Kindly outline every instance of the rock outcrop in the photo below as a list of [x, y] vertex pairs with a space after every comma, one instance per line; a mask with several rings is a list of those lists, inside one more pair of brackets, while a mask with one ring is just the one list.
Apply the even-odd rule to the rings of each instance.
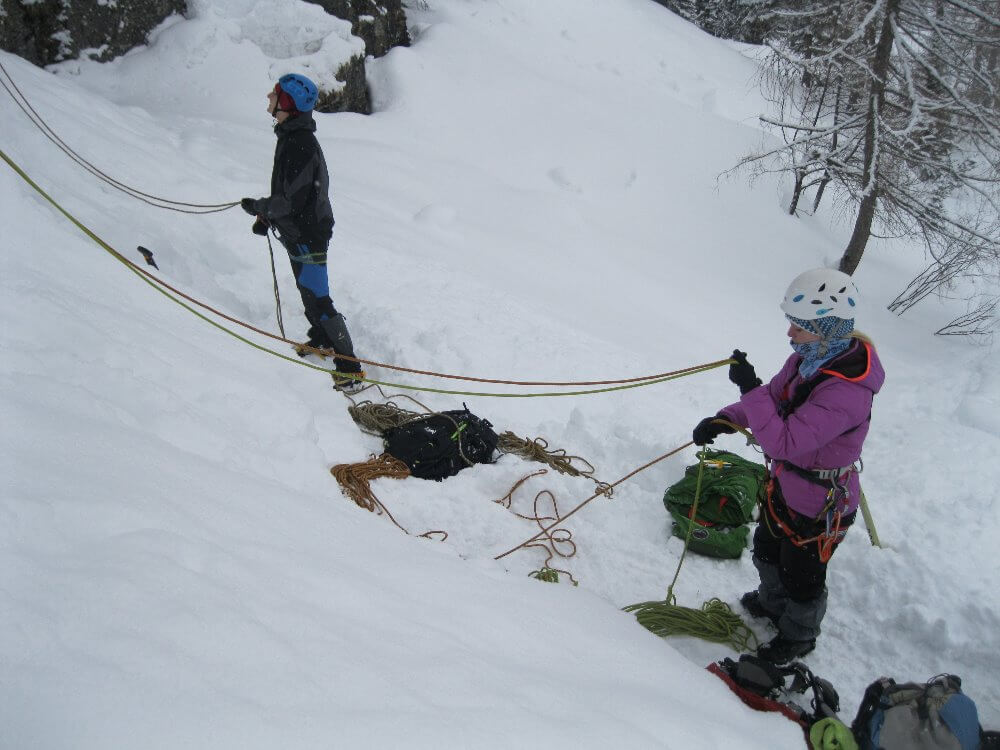
[[[56, 0], [36, 0], [28, 4], [17, 0], [0, 0], [0, 48], [18, 55], [40, 66], [44, 66], [85, 55], [100, 61], [110, 60], [147, 41], [149, 32], [172, 14], [186, 14], [186, 0]], [[394, 46], [408, 46], [410, 42], [402, 0], [306, 0], [323, 8], [326, 12], [351, 23], [352, 33], [365, 42], [365, 55], [353, 57], [343, 63], [333, 75], [345, 85], [336, 91], [322, 90], [317, 108], [321, 112], [351, 111], [366, 114], [371, 113], [371, 102], [366, 81], [365, 58], [383, 56]]]

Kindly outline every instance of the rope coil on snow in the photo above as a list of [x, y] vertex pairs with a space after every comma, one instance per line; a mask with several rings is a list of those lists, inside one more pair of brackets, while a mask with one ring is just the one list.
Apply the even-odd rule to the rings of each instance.
[[[368, 461], [351, 464], [339, 464], [330, 468], [330, 472], [338, 482], [344, 494], [356, 503], [359, 507], [379, 515], [384, 513], [398, 529], [409, 535], [409, 531], [396, 521], [392, 514], [373, 492], [370, 485], [371, 481], [378, 478], [402, 479], [411, 476], [410, 471], [406, 464], [387, 453], [372, 457]], [[418, 536], [428, 538], [438, 537], [441, 541], [447, 538], [447, 532], [436, 530], [424, 532]]]
[[726, 603], [716, 597], [703, 604], [700, 609], [692, 609], [661, 601], [652, 601], [626, 606], [623, 611], [634, 613], [638, 622], [651, 632], [661, 637], [685, 635], [716, 643], [727, 644], [741, 652], [755, 650], [759, 644], [757, 637], [741, 618]]
[[410, 476], [409, 468], [401, 461], [386, 453], [379, 456], [372, 456], [369, 461], [350, 464], [339, 464], [331, 467], [330, 472], [340, 485], [344, 493], [360, 507], [370, 512], [387, 513], [391, 520], [395, 521], [371, 490], [370, 479], [385, 477], [397, 479], [402, 479]]
[[[688, 529], [682, 553], [664, 601], [648, 601], [623, 607], [624, 611], [635, 613], [638, 622], [656, 635], [663, 637], [674, 635], [691, 635], [712, 642], [725, 643], [740, 651], [755, 650], [758, 644], [756, 636], [746, 623], [726, 603], [714, 598], [703, 604], [700, 611], [677, 605], [673, 590], [687, 553], [692, 532], [695, 524], [691, 523]], [[699, 465], [691, 514], [692, 519], [696, 516], [700, 497], [704, 466], [704, 452], [698, 452]]]
[[[609, 497], [614, 493], [610, 485], [597, 479], [593, 475], [596, 469], [590, 462], [579, 456], [568, 454], [566, 450], [560, 448], [550, 450], [548, 442], [544, 438], [538, 437], [532, 439], [522, 438], [509, 431], [505, 431], [499, 437], [498, 449], [503, 453], [508, 453], [520, 456], [524, 459], [546, 464], [558, 472], [575, 477], [581, 476], [589, 479], [602, 489], [599, 491]], [[572, 464], [574, 460], [586, 465], [585, 469], [578, 468]]]
[[380, 436], [388, 430], [398, 427], [422, 416], [418, 413], [402, 409], [391, 402], [380, 404], [370, 401], [366, 401], [348, 407], [348, 413], [365, 433]]

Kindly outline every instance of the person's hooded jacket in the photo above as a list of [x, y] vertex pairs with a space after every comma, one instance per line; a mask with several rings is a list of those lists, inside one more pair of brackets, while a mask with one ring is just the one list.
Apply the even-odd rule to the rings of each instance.
[[[830, 485], [816, 483], [785, 467], [783, 461], [805, 470], [833, 469], [849, 466], [860, 458], [863, 444], [868, 432], [873, 398], [884, 382], [885, 374], [873, 346], [856, 338], [847, 350], [829, 362], [806, 383], [821, 379], [805, 400], [790, 413], [785, 413], [798, 387], [805, 384], [798, 372], [801, 356], [793, 353], [768, 384], [757, 387], [741, 397], [739, 401], [720, 410], [719, 416], [750, 430], [767, 456], [772, 459], [771, 474], [776, 475], [785, 501], [792, 511], [813, 518], [822, 512]], [[860, 484], [857, 472], [851, 472], [848, 482], [849, 498], [845, 512], [854, 512], [860, 501]]]
[[277, 137], [271, 183], [271, 195], [256, 201], [257, 213], [276, 229], [283, 242], [290, 245], [301, 243], [328, 243], [332, 235], [334, 220], [328, 194], [329, 188], [328, 170], [321, 148], [315, 136], [316, 125], [311, 112], [297, 114], [274, 127]]

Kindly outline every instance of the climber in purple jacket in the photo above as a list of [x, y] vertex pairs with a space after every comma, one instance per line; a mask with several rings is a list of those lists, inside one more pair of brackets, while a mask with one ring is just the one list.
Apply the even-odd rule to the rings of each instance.
[[873, 398], [884, 382], [884, 372], [871, 341], [854, 330], [854, 313], [859, 295], [850, 275], [830, 269], [817, 269], [799, 275], [789, 287], [781, 306], [791, 324], [787, 332], [794, 352], [767, 385], [762, 384], [743, 352], [734, 351], [729, 376], [743, 394], [739, 401], [700, 421], [692, 436], [697, 445], [711, 443], [718, 434], [735, 432], [722, 419], [750, 430], [768, 458], [771, 474], [754, 539], [753, 562], [761, 577], [759, 587], [740, 598], [750, 615], [771, 619], [779, 634], [758, 650], [758, 655], [779, 665], [813, 651], [827, 605], [826, 564], [854, 520], [860, 499], [859, 471], [862, 447], [869, 428]]

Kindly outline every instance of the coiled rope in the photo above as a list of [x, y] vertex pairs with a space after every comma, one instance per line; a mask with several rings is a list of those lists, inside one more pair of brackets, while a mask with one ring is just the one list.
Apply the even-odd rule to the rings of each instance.
[[[614, 489], [606, 483], [594, 478], [595, 467], [587, 460], [579, 456], [568, 454], [566, 450], [559, 448], [550, 450], [548, 442], [544, 438], [538, 437], [532, 439], [520, 437], [509, 431], [504, 431], [499, 437], [498, 448], [501, 452], [517, 455], [526, 460], [544, 463], [560, 473], [575, 477], [584, 477], [594, 482], [599, 487], [599, 493], [610, 497]], [[588, 468], [578, 468], [573, 465], [574, 460], [583, 464]]]
[[[608, 484], [593, 477], [596, 468], [583, 457], [568, 454], [564, 448], [549, 449], [549, 443], [543, 438], [522, 438], [510, 431], [504, 431], [498, 437], [497, 449], [500, 453], [516, 455], [525, 460], [546, 464], [559, 473], [575, 477], [584, 477], [594, 482], [609, 498], [613, 491]], [[381, 436], [388, 430], [396, 428], [429, 414], [439, 414], [406, 393], [387, 396], [383, 388], [377, 387], [385, 402], [380, 404], [367, 399], [359, 403], [349, 396], [352, 405], [348, 409], [349, 414], [362, 431], [375, 436]], [[393, 402], [394, 398], [405, 398], [413, 402], [424, 410], [424, 414], [404, 409]], [[572, 463], [576, 460], [587, 468], [579, 468]]]
[[369, 483], [372, 478], [386, 477], [396, 479], [402, 479], [411, 475], [405, 463], [384, 452], [379, 457], [372, 456], [369, 461], [351, 464], [339, 464], [331, 467], [330, 472], [343, 489], [345, 494], [360, 507], [371, 512], [385, 513], [396, 523], [391, 513], [388, 512], [372, 491]]
[[112, 187], [134, 198], [156, 207], [185, 213], [202, 214], [220, 212], [239, 205], [239, 201], [216, 204], [204, 204], [175, 201], [146, 193], [117, 180], [104, 172], [80, 155], [61, 139], [58, 135], [44, 120], [17, 85], [7, 69], [0, 62], [0, 71], [7, 80], [0, 79], [0, 84], [19, 108], [40, 131], [72, 160], [96, 177]]
[[[351, 464], [341, 464], [331, 467], [330, 471], [342, 489], [343, 493], [360, 507], [378, 515], [385, 514], [395, 526], [408, 535], [411, 533], [397, 521], [389, 510], [372, 491], [370, 483], [373, 479], [382, 478], [402, 479], [411, 476], [410, 471], [406, 464], [387, 453], [377, 456], [373, 455], [368, 461]], [[438, 537], [441, 541], [447, 538], [447, 532], [436, 530], [424, 532], [418, 536], [429, 538]]]
[[[737, 651], [755, 650], [759, 644], [755, 634], [727, 603], [715, 598], [704, 603], [700, 609], [693, 609], [677, 605], [673, 589], [686, 556], [695, 524], [691, 523], [685, 538], [684, 547], [664, 601], [648, 601], [623, 607], [624, 611], [634, 613], [639, 623], [658, 636], [688, 635], [712, 642], [728, 644]], [[694, 501], [692, 505], [691, 518], [696, 517], [700, 496], [704, 465], [704, 452], [700, 450]]]

